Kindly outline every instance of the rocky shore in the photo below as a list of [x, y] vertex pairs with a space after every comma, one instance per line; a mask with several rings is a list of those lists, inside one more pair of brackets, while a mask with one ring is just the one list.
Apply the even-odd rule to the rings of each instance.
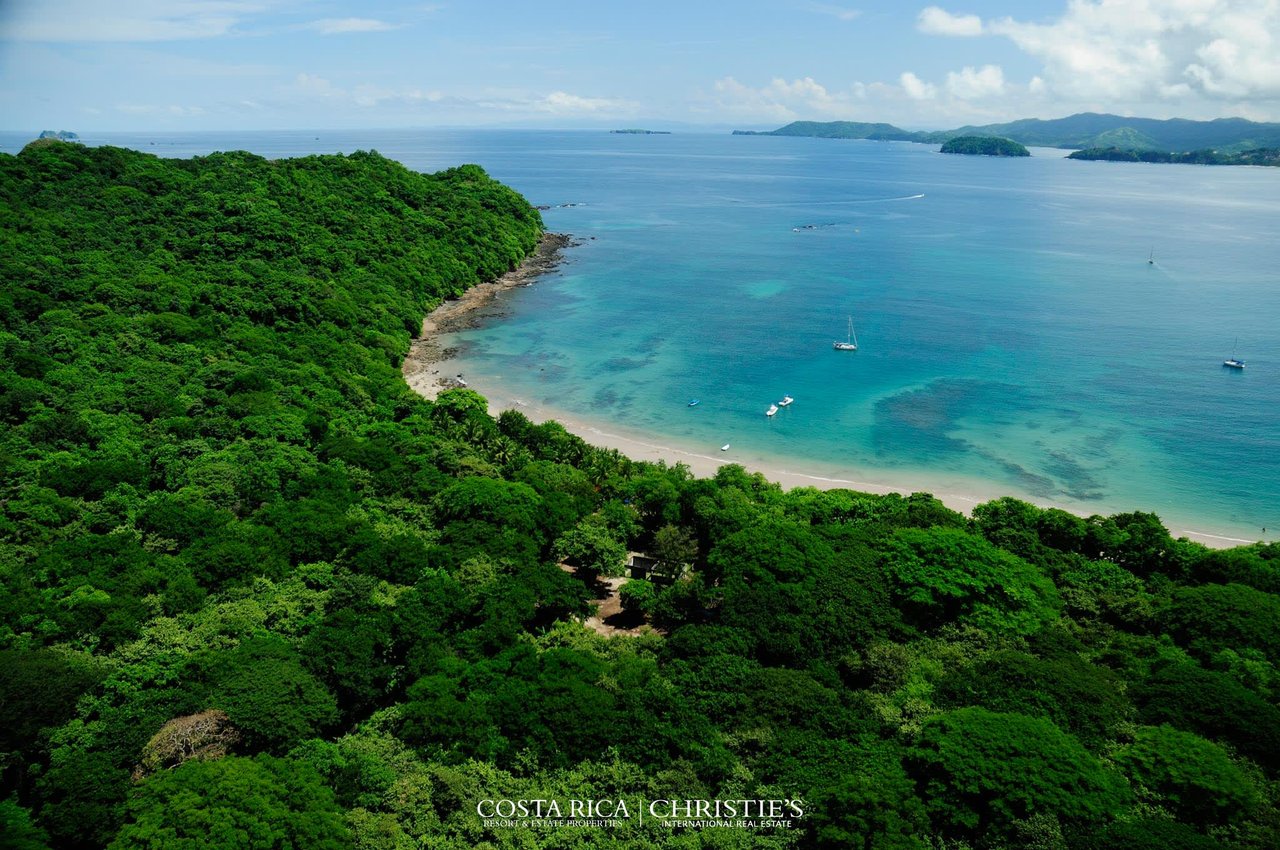
[[567, 234], [545, 233], [536, 249], [515, 269], [495, 280], [473, 286], [456, 299], [445, 300], [425, 317], [418, 337], [413, 341], [402, 365], [402, 372], [411, 388], [428, 399], [435, 399], [440, 392], [453, 387], [466, 386], [465, 377], [449, 374], [445, 365], [454, 352], [441, 346], [440, 336], [465, 329], [477, 327], [483, 319], [492, 316], [496, 301], [502, 293], [516, 287], [529, 285], [540, 276], [557, 268], [563, 258], [562, 250], [577, 243]]

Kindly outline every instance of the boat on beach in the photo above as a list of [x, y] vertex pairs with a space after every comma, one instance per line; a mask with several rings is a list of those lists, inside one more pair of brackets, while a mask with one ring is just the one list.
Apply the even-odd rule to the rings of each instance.
[[835, 350], [848, 351], [856, 351], [858, 347], [856, 335], [853, 329], [852, 318], [850, 315], [848, 321], [848, 326], [847, 339], [843, 342], [837, 340], [832, 343]]

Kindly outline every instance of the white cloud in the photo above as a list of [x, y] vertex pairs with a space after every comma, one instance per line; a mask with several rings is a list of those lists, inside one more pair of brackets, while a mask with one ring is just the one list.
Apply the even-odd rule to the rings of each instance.
[[527, 104], [536, 111], [546, 112], [560, 115], [571, 114], [610, 114], [630, 112], [636, 109], [638, 105], [634, 102], [622, 99], [585, 97], [560, 91], [555, 91], [541, 98], [535, 99]]
[[832, 92], [809, 76], [790, 81], [776, 77], [763, 87], [755, 88], [745, 85], [731, 76], [715, 81], [714, 87], [717, 111], [733, 116], [755, 120], [794, 120], [798, 117], [849, 117], [858, 101], [866, 96], [867, 87], [860, 83], [854, 83], [847, 92]]
[[133, 115], [179, 117], [197, 117], [205, 114], [205, 109], [198, 106], [135, 104], [117, 104], [116, 109], [121, 113]]
[[968, 66], [957, 72], [951, 72], [947, 74], [946, 89], [951, 96], [961, 100], [973, 100], [1002, 95], [1005, 91], [1005, 83], [1002, 70], [999, 66], [987, 65], [977, 70]]
[[1028, 23], [1009, 18], [987, 22], [987, 32], [1003, 36], [1044, 63], [1043, 86], [1060, 99], [1107, 104], [1165, 103], [1172, 107], [1200, 101], [1201, 105], [1280, 99], [1280, 1], [1261, 0], [1073, 0], [1060, 18], [1049, 23]]
[[972, 14], [954, 15], [936, 6], [930, 6], [920, 12], [917, 19], [917, 27], [921, 32], [936, 35], [964, 37], [982, 35], [983, 25], [981, 18]]
[[603, 117], [632, 115], [640, 108], [635, 101], [616, 98], [584, 96], [562, 91], [539, 94], [516, 91], [490, 92], [483, 96], [468, 97], [410, 86], [390, 88], [367, 83], [336, 85], [328, 79], [317, 74], [299, 73], [292, 84], [279, 92], [288, 101], [308, 100], [328, 103], [332, 107], [349, 106], [361, 109], [407, 109], [413, 112], [426, 108], [455, 111], [464, 110], [501, 113], [505, 115]]
[[856, 82], [843, 89], [831, 89], [809, 77], [788, 81], [779, 77], [762, 87], [747, 86], [731, 76], [715, 81], [713, 93], [696, 108], [704, 114], [713, 114], [720, 120], [735, 119], [743, 124], [783, 124], [797, 120], [842, 120], [883, 121], [907, 128], [946, 128], [968, 123], [991, 123], [1027, 115], [1041, 100], [1032, 85], [1009, 82], [999, 66], [966, 67], [946, 75], [941, 81], [929, 81], [910, 71], [904, 72], [894, 82]]
[[143, 42], [200, 39], [231, 34], [240, 22], [266, 8], [268, 0], [135, 0], [129, 3], [110, 3], [99, 0], [60, 0], [60, 2], [32, 2], [12, 3], [3, 21], [2, 37], [9, 40], [47, 42]]
[[833, 17], [843, 21], [851, 21], [861, 16], [862, 11], [857, 9], [851, 9], [835, 5], [819, 3], [811, 3], [806, 7], [811, 11]]
[[340, 19], [322, 19], [307, 24], [306, 28], [314, 30], [324, 35], [359, 33], [380, 32], [396, 29], [397, 26], [377, 19], [359, 18], [344, 18]]
[[900, 75], [899, 83], [906, 95], [913, 100], [929, 100], [935, 98], [937, 92], [935, 86], [925, 82], [911, 72], [904, 72]]
[[338, 98], [346, 96], [346, 91], [333, 85], [329, 80], [318, 75], [303, 73], [298, 73], [295, 79], [295, 88], [298, 93], [308, 96], [323, 98]]
[[597, 116], [602, 117], [632, 114], [640, 107], [636, 101], [617, 98], [587, 97], [561, 91], [554, 91], [548, 94], [540, 95], [518, 92], [495, 92], [488, 96], [477, 99], [450, 98], [451, 101], [464, 102], [483, 109], [512, 113], [572, 116]]

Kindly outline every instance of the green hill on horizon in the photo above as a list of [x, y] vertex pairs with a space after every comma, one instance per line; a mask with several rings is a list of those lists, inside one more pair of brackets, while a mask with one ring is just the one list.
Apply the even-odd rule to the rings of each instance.
[[966, 126], [946, 131], [910, 131], [885, 123], [797, 121], [772, 131], [733, 131], [739, 135], [802, 136], [828, 138], [897, 140], [939, 144], [958, 136], [992, 136], [1008, 138], [1024, 145], [1075, 149], [1096, 148], [1117, 148], [1127, 150], [1154, 150], [1173, 153], [1209, 149], [1224, 153], [1280, 146], [1280, 123], [1260, 123], [1241, 118], [1227, 118], [1204, 121], [1184, 119], [1155, 119], [1095, 113], [1081, 113], [1057, 119], [1022, 119], [1008, 123]]
[[1027, 157], [1031, 155], [1024, 145], [1006, 138], [990, 136], [960, 136], [950, 139], [942, 145], [940, 152], [946, 154], [974, 155], [1004, 157]]

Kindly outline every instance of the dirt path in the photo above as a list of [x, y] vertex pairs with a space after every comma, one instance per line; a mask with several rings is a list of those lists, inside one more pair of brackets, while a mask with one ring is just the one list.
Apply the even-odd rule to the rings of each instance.
[[[607, 637], [622, 635], [633, 636], [658, 631], [645, 622], [643, 615], [626, 612], [622, 608], [619, 590], [629, 579], [622, 577], [610, 578], [602, 577], [597, 580], [592, 588], [594, 597], [590, 602], [595, 606], [596, 612], [583, 620], [584, 625], [597, 633]], [[576, 568], [563, 563], [559, 565], [562, 570], [576, 575]]]

